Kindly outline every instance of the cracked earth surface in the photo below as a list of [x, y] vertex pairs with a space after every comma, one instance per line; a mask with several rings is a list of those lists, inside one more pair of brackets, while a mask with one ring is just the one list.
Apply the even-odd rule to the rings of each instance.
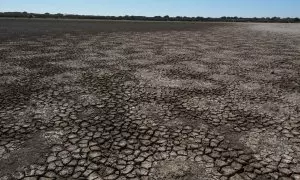
[[258, 24], [219, 24], [199, 23], [200, 29], [187, 30], [177, 29], [148, 31], [144, 30], [105, 32], [92, 32], [84, 31], [80, 33], [71, 31], [56, 33], [47, 32], [32, 34], [29, 26], [26, 32], [9, 36], [11, 32], [1, 29], [0, 58], [0, 179], [89, 179], [93, 180], [126, 179], [172, 179], [189, 180], [195, 179], [214, 180], [235, 180], [300, 179], [300, 25]]

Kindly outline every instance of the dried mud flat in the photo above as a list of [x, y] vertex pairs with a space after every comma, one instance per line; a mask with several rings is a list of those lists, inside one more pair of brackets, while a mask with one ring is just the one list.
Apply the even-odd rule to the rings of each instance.
[[99, 179], [172, 179], [185, 180], [195, 179], [216, 180], [264, 179], [300, 180], [300, 24], [259, 24], [183, 23], [125, 22], [29, 20], [6, 20], [0, 19], [0, 179]]

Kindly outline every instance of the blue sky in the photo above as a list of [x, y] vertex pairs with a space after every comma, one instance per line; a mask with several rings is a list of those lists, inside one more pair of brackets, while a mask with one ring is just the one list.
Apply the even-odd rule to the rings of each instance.
[[166, 15], [175, 16], [197, 16], [210, 17], [231, 16], [254, 17], [271, 17], [275, 16], [286, 17], [300, 17], [300, 0], [0, 0], [0, 11], [23, 11], [41, 13], [49, 12], [50, 13], [68, 13], [79, 14], [102, 15], [113, 15], [117, 16], [122, 15], [135, 15], [154, 16], [158, 15], [162, 16]]

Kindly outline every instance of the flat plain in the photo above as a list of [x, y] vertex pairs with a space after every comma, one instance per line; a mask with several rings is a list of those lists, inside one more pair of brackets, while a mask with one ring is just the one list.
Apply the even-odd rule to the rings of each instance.
[[107, 179], [220, 180], [235, 180], [300, 179], [300, 24], [211, 23], [100, 21], [45, 20], [28, 20], [0, 19], [0, 179], [85, 179], [96, 180]]

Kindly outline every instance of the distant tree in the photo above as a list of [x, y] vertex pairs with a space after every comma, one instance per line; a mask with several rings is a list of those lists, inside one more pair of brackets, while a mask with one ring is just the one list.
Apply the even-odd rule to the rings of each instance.
[[50, 13], [44, 13], [44, 17], [43, 15], [44, 18], [49, 18], [50, 17]]
[[161, 21], [162, 19], [162, 17], [160, 16], [155, 16], [154, 19], [156, 21]]
[[199, 21], [203, 21], [205, 19], [202, 17], [198, 17], [200, 16], [196, 17], [196, 20]]
[[233, 17], [229, 17], [223, 16], [219, 18], [205, 17], [186, 17], [188, 16], [180, 17], [182, 16], [171, 17], [167, 15], [162, 17], [160, 16], [149, 17], [141, 16], [102, 16], [84, 15], [80, 15], [68, 14], [64, 15], [60, 13], [54, 14], [47, 13], [41, 14], [36, 13], [18, 12], [0, 12], [0, 17], [4, 17], [25, 18], [59, 18], [80, 19], [97, 19], [118, 20], [145, 20], [166, 21], [207, 21], [211, 22], [224, 21], [248, 22], [272, 22], [299, 23], [300, 21], [299, 17], [291, 18], [269, 17], [263, 17], [259, 18], [255, 17], [251, 18], [244, 18], [235, 16]]
[[27, 17], [28, 15], [29, 14], [25, 11], [22, 13], [23, 17]]
[[32, 14], [29, 14], [28, 18], [35, 18], [34, 14], [30, 13]]
[[64, 15], [60, 13], [58, 13], [55, 15], [59, 18], [62, 18]]

